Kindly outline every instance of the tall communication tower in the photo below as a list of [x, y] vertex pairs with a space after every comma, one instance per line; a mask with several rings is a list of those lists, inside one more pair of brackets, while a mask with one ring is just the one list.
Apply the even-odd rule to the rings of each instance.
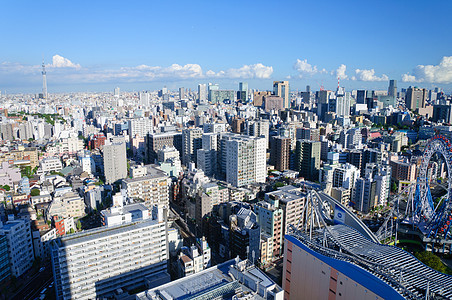
[[42, 93], [42, 97], [45, 99], [47, 99], [47, 88], [46, 77], [46, 73], [44, 61], [43, 59], [42, 66], [42, 70], [43, 82]]

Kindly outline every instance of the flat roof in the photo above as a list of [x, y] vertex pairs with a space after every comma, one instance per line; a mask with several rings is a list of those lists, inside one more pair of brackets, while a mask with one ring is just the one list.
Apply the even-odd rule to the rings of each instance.
[[127, 232], [133, 230], [143, 228], [154, 225], [159, 224], [157, 220], [148, 219], [143, 221], [110, 227], [101, 227], [89, 230], [83, 231], [79, 233], [72, 234], [56, 239], [55, 242], [57, 243], [58, 247], [62, 248], [74, 245], [85, 243], [90, 241], [94, 241], [99, 239]]

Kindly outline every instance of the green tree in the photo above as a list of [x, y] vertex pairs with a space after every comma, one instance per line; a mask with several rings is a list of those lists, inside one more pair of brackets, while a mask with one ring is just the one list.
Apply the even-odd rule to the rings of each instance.
[[394, 192], [398, 191], [397, 190], [397, 184], [394, 182], [391, 187], [391, 191]]
[[36, 188], [37, 189], [32, 189], [30, 193], [31, 196], [39, 196], [40, 194], [40, 190]]
[[72, 228], [71, 227], [69, 233], [71, 234], [75, 233], [75, 230]]
[[442, 262], [440, 258], [431, 252], [425, 251], [421, 252], [416, 252], [414, 255], [423, 263], [431, 268], [443, 273], [446, 273], [447, 269], [447, 268]]
[[4, 185], [2, 188], [7, 191], [10, 191], [11, 189], [9, 185]]
[[82, 227], [82, 225], [79, 219], [76, 224], [77, 230], [79, 230], [80, 231]]

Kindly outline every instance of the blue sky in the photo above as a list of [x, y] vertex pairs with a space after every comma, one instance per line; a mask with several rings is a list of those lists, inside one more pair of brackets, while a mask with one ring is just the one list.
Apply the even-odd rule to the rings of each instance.
[[289, 80], [293, 89], [303, 90], [308, 83], [315, 90], [321, 85], [333, 90], [337, 84], [337, 76], [341, 77], [341, 85], [349, 89], [364, 88], [387, 89], [387, 79], [397, 79], [400, 87], [415, 85], [430, 88], [437, 86], [452, 91], [452, 29], [446, 14], [452, 10], [452, 1], [388, 1], [107, 1], [4, 1], [0, 6], [2, 13], [0, 24], [2, 28], [0, 54], [0, 90], [8, 92], [38, 92], [41, 88], [40, 64], [43, 56], [46, 62], [49, 92], [110, 90], [116, 86], [126, 90], [153, 90], [165, 85], [172, 89], [179, 87], [195, 88], [198, 83], [217, 82], [224, 88], [237, 88], [237, 82], [248, 81], [250, 88], [271, 89], [272, 80]]

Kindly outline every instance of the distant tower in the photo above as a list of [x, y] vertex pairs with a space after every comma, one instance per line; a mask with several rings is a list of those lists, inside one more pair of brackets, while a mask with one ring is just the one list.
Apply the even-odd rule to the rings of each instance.
[[42, 72], [43, 80], [42, 97], [43, 99], [47, 99], [47, 88], [46, 77], [46, 73], [44, 61], [43, 59], [42, 66]]

